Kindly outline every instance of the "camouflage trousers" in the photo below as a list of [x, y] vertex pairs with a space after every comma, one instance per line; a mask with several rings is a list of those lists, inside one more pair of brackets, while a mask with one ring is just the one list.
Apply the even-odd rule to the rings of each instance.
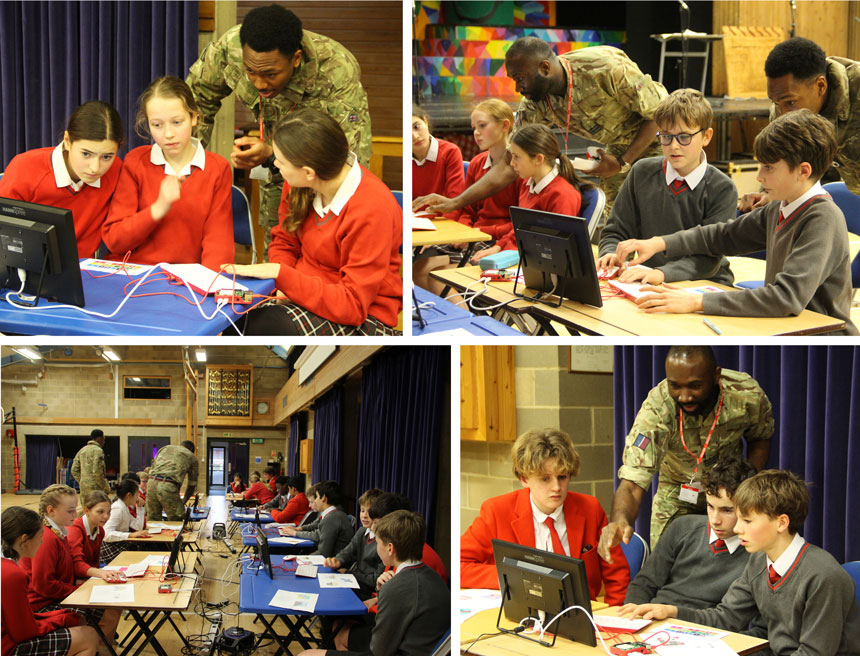
[[84, 510], [83, 506], [86, 496], [93, 491], [102, 491], [109, 495], [110, 495], [110, 488], [106, 485], [103, 487], [94, 481], [86, 478], [79, 482], [79, 493], [78, 502], [79, 506], [78, 511], [79, 515], [82, 515]]
[[704, 514], [706, 510], [705, 494], [701, 491], [698, 497], [698, 504], [695, 505], [679, 500], [680, 484], [666, 483], [660, 482], [657, 492], [652, 500], [651, 512], [650, 545], [652, 552], [660, 537], [667, 527], [675, 518], [689, 514]]
[[163, 521], [162, 514], [162, 509], [166, 512], [168, 521], [180, 521], [184, 518], [185, 508], [179, 493], [179, 486], [170, 482], [150, 479], [147, 490], [146, 505], [146, 517], [148, 522]]
[[[273, 172], [268, 182], [260, 181], [260, 201], [259, 224], [265, 229], [265, 242], [263, 255], [267, 254], [268, 249], [271, 239], [271, 228], [279, 223], [278, 214], [284, 182], [280, 173]], [[258, 261], [268, 261], [267, 257]]]

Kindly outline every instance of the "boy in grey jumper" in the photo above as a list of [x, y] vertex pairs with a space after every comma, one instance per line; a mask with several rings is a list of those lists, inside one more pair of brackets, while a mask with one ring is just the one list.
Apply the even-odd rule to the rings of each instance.
[[805, 308], [845, 321], [845, 327], [839, 334], [860, 335], [850, 318], [851, 282], [847, 226], [842, 213], [818, 182], [833, 161], [836, 145], [833, 127], [827, 120], [803, 108], [777, 118], [760, 132], [754, 143], [755, 155], [760, 164], [757, 178], [773, 201], [733, 221], [693, 228], [662, 237], [626, 240], [618, 245], [616, 256], [623, 263], [634, 250], [639, 254], [629, 264], [639, 264], [664, 251], [671, 257], [687, 254], [740, 255], [766, 248], [767, 256], [764, 286], [755, 289], [699, 294], [677, 289], [644, 287], [644, 291], [654, 291], [636, 301], [646, 312], [687, 313], [701, 311], [710, 315], [777, 317], [797, 315]]
[[382, 574], [384, 567], [377, 553], [375, 534], [371, 529], [371, 518], [369, 512], [370, 506], [385, 493], [375, 487], [364, 492], [358, 500], [360, 511], [360, 520], [362, 525], [357, 531], [346, 547], [342, 549], [333, 557], [326, 558], [325, 566], [337, 570], [343, 568], [353, 574], [361, 587], [357, 593], [362, 600], [369, 598], [376, 589], [377, 578]]
[[743, 630], [758, 611], [766, 625], [770, 651], [777, 656], [838, 655], [860, 654], [860, 614], [853, 580], [829, 553], [806, 542], [798, 532], [807, 514], [809, 497], [805, 483], [790, 471], [766, 470], [743, 482], [736, 491], [735, 502], [739, 517], [735, 530], [745, 548], [751, 555], [741, 577], [730, 587], [717, 608], [699, 610], [672, 605], [652, 604], [623, 606], [618, 613], [652, 619], [676, 618], [733, 631]]
[[625, 603], [645, 604], [650, 602], [697, 608], [711, 608], [717, 605], [733, 582], [740, 576], [746, 565], [749, 555], [734, 532], [737, 516], [733, 497], [740, 483], [756, 473], [755, 468], [739, 455], [723, 456], [701, 474], [707, 502], [707, 515], [686, 515], [672, 522], [628, 588]]
[[283, 527], [283, 532], [287, 535], [311, 540], [317, 543], [317, 548], [312, 555], [322, 555], [329, 558], [344, 548], [350, 541], [353, 535], [353, 527], [347, 515], [340, 508], [344, 500], [344, 494], [340, 485], [335, 481], [329, 480], [318, 483], [310, 488], [307, 495], [311, 509], [320, 515], [316, 522], [300, 526], [300, 530], [294, 527]]
[[[701, 92], [691, 89], [678, 89], [660, 102], [654, 116], [664, 157], [643, 158], [634, 164], [618, 195], [600, 238], [598, 268], [603, 269], [620, 265], [615, 253], [619, 242], [632, 238], [643, 239], [734, 219], [736, 215], [737, 191], [733, 182], [723, 173], [708, 163], [703, 149], [712, 140], [713, 109]], [[730, 285], [734, 282], [726, 257], [696, 254], [670, 257], [663, 255], [655, 256], [650, 263], [653, 269], [637, 268], [626, 270], [619, 276], [622, 282], [642, 281], [652, 285], [683, 280], [709, 279], [715, 282]]]

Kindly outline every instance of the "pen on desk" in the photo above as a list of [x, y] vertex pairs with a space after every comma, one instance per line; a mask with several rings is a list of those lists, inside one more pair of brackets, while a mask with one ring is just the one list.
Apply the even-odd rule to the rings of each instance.
[[722, 335], [722, 331], [712, 322], [708, 319], [704, 317], [703, 321], [707, 327], [709, 327], [712, 331], [718, 335]]

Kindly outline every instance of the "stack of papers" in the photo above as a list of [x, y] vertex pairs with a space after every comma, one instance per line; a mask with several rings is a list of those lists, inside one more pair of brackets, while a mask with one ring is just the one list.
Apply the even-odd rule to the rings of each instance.
[[417, 214], [412, 216], [412, 230], [437, 230], [437, 228], [430, 219], [426, 216], [418, 216]]
[[600, 629], [615, 632], [635, 633], [639, 631], [650, 624], [652, 620], [640, 619], [630, 619], [618, 616], [598, 615], [593, 615], [596, 624]]
[[278, 590], [268, 605], [310, 613], [313, 612], [319, 595], [312, 593], [299, 593], [282, 590]]
[[145, 273], [153, 268], [153, 265], [145, 265], [129, 263], [124, 264], [119, 261], [111, 261], [92, 258], [84, 259], [80, 264], [80, 269], [106, 274], [137, 275]]
[[360, 587], [354, 575], [350, 574], [334, 573], [322, 573], [317, 576], [321, 588], [352, 588], [357, 589]]
[[291, 545], [300, 544], [306, 541], [299, 538], [284, 536], [281, 537], [269, 537], [268, 540], [270, 544], [286, 544]]
[[296, 571], [296, 576], [299, 576], [311, 578], [317, 578], [318, 567], [314, 565], [305, 564], [307, 565], [298, 565]]
[[134, 603], [134, 584], [128, 583], [126, 584], [113, 584], [97, 585], [92, 588], [89, 603], [92, 604], [117, 603]]

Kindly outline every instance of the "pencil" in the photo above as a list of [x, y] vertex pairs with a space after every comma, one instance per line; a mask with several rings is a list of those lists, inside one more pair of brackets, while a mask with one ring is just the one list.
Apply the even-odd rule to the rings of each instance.
[[718, 335], [722, 335], [722, 331], [712, 322], [708, 319], [704, 317], [703, 321], [712, 331]]

